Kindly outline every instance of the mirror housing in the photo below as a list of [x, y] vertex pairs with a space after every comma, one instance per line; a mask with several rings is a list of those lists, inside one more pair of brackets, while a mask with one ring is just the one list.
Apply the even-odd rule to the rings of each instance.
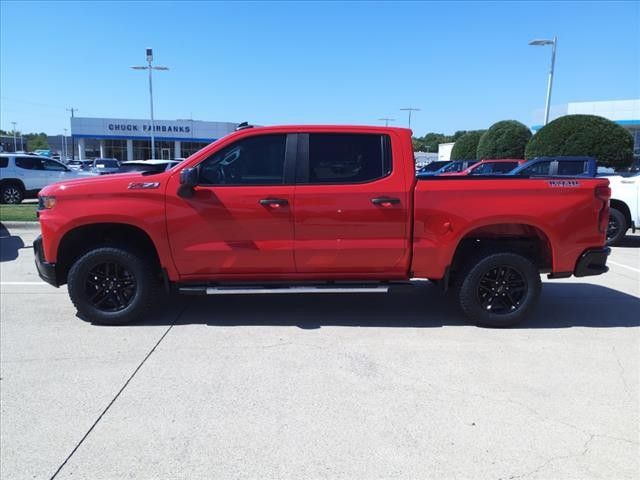
[[194, 192], [194, 187], [198, 185], [199, 177], [199, 171], [197, 167], [193, 168], [186, 168], [181, 170], [179, 179], [180, 183], [180, 186], [177, 192], [179, 196], [185, 198], [189, 198], [193, 196]]

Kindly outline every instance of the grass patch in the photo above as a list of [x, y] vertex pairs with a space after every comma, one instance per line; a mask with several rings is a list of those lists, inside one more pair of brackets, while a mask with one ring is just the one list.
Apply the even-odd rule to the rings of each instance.
[[36, 202], [31, 204], [12, 205], [0, 204], [0, 221], [31, 221], [36, 222], [37, 220], [36, 214], [37, 206]]

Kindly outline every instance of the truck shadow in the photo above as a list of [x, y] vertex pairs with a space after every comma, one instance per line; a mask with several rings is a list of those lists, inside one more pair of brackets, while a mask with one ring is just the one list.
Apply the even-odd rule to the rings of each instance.
[[[442, 294], [435, 286], [428, 284], [420, 287], [402, 287], [390, 294], [240, 295], [201, 297], [176, 296], [169, 299], [173, 306], [184, 310], [176, 324], [204, 324], [212, 326], [294, 326], [304, 329], [316, 329], [325, 326], [420, 328], [473, 325], [458, 309], [452, 296]], [[640, 327], [640, 299], [609, 288], [591, 284], [545, 283], [538, 308], [521, 324], [515, 327], [522, 329], [583, 327], [597, 328], [620, 327]], [[155, 314], [142, 323], [156, 325], [173, 323], [169, 315]]]
[[21, 237], [12, 235], [3, 224], [0, 223], [0, 262], [11, 261], [17, 259], [20, 249], [25, 247], [25, 245]]
[[616, 246], [616, 247], [627, 248], [640, 248], [640, 235], [631, 235], [627, 234]]

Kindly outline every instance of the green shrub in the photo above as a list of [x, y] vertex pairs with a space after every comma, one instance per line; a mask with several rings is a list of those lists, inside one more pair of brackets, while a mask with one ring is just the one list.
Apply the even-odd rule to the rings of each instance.
[[476, 154], [479, 141], [485, 130], [479, 130], [475, 131], [468, 131], [457, 139], [452, 149], [450, 159], [453, 160], [471, 160], [476, 159]]
[[476, 158], [480, 160], [485, 159], [516, 158], [524, 158], [525, 148], [531, 136], [529, 128], [517, 121], [511, 120], [499, 121], [493, 125], [481, 136], [476, 153]]
[[633, 159], [633, 137], [626, 129], [610, 120], [595, 115], [566, 115], [549, 123], [538, 131], [531, 139], [527, 145], [525, 153], [527, 159], [542, 156], [587, 156], [596, 158], [599, 165], [612, 167], [617, 169], [629, 166]]

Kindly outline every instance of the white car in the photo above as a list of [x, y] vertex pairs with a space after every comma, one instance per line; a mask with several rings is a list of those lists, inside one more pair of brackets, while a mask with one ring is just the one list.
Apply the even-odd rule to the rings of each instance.
[[620, 242], [624, 237], [628, 229], [631, 228], [633, 233], [640, 224], [640, 174], [637, 173], [632, 176], [609, 176], [610, 186], [612, 193], [610, 204], [610, 210], [609, 223], [607, 233], [607, 244], [614, 245]]
[[0, 154], [0, 203], [9, 204], [20, 204], [24, 198], [35, 198], [42, 188], [50, 184], [71, 179], [97, 175], [87, 172], [73, 171], [60, 162], [46, 157], [17, 153]]

